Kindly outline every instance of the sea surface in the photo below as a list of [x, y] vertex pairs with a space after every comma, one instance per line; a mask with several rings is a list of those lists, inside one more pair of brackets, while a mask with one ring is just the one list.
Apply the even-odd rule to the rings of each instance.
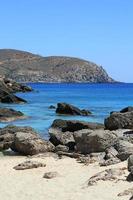
[[[56, 119], [70, 119], [86, 121], [93, 122], [99, 122], [103, 123], [105, 118], [108, 116], [111, 111], [117, 111], [127, 106], [133, 106], [133, 84], [118, 83], [116, 84], [66, 84], [62, 83], [60, 84], [32, 83], [26, 84], [30, 86], [35, 90], [33, 92], [25, 93], [18, 93], [17, 95], [27, 100], [29, 102], [26, 104], [0, 104], [1, 108], [2, 107], [12, 108], [21, 111], [29, 117], [27, 119], [15, 121], [11, 123], [0, 123], [0, 127], [4, 127], [5, 125], [12, 124], [22, 126], [30, 126], [36, 129], [44, 138], [48, 138], [48, 129], [52, 123]], [[80, 108], [89, 110], [94, 114], [91, 116], [73, 116], [57, 115], [54, 110], [49, 109], [49, 105], [55, 105], [59, 102], [64, 102], [72, 104]]]

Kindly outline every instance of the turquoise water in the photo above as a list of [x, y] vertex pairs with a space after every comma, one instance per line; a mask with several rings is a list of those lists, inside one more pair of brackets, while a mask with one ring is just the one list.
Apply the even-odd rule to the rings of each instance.
[[[133, 105], [133, 84], [74, 84], [51, 84], [37, 83], [28, 84], [35, 90], [29, 93], [18, 93], [17, 95], [27, 100], [29, 102], [26, 104], [18, 105], [14, 104], [10, 105], [2, 104], [0, 106], [3, 107], [13, 108], [22, 111], [25, 115], [29, 116], [28, 119], [23, 120], [19, 120], [9, 124], [13, 124], [23, 126], [31, 126], [41, 133], [42, 136], [47, 137], [47, 131], [50, 125], [52, 124], [53, 120], [58, 118], [65, 119], [71, 119], [88, 121], [93, 122], [104, 122], [104, 118], [109, 115], [110, 111], [115, 111], [119, 110], [124, 107]], [[56, 115], [55, 110], [47, 109], [51, 105], [55, 105], [59, 102], [65, 102], [70, 103], [83, 109], [87, 109], [92, 111], [93, 115], [88, 117], [76, 116], [66, 116]], [[9, 123], [0, 123], [1, 128]]]

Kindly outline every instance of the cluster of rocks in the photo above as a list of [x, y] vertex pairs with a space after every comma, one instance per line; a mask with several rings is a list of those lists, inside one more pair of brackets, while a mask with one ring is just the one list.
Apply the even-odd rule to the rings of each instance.
[[[79, 155], [82, 157], [87, 157], [87, 159], [97, 158], [99, 161], [101, 166], [111, 165], [119, 162], [128, 159], [129, 156], [133, 154], [133, 131], [130, 129], [133, 125], [131, 116], [133, 112], [131, 107], [123, 110], [119, 112], [115, 112], [111, 113], [109, 117], [105, 121], [105, 125], [98, 123], [84, 122], [76, 120], [69, 120], [55, 119], [49, 130], [49, 141], [42, 139], [32, 128], [28, 127], [24, 127], [8, 126], [4, 128], [0, 129], [0, 150], [4, 150], [10, 148], [14, 151], [21, 153], [25, 155], [32, 155], [49, 151], [53, 151], [60, 155], [66, 155], [72, 157], [79, 157]], [[6, 114], [7, 109], [3, 109], [3, 112], [5, 112], [5, 116], [0, 115], [0, 119], [3, 120], [6, 118], [9, 119], [14, 116], [15, 117], [23, 117], [23, 113], [14, 111], [10, 109]], [[125, 120], [121, 121], [121, 116]], [[124, 121], [130, 121], [129, 124]]]

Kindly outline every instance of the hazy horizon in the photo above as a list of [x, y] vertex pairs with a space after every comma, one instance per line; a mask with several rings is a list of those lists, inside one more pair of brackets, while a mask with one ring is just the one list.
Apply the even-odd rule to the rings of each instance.
[[1, 3], [0, 11], [1, 21], [1, 44], [0, 48], [15, 49], [27, 51], [44, 56], [68, 56], [81, 58], [95, 63], [99, 65], [102, 65], [109, 75], [116, 80], [124, 82], [133, 82], [132, 73], [133, 73], [132, 58], [133, 50], [132, 46], [133, 40], [133, 29], [132, 24], [133, 14], [132, 10], [133, 6], [133, 2], [130, 0], [125, 1], [117, 0], [100, 0], [102, 1], [94, 0], [80, 0], [76, 1], [66, 0], [35, 0], [18, 2], [17, 0], [6, 0]]

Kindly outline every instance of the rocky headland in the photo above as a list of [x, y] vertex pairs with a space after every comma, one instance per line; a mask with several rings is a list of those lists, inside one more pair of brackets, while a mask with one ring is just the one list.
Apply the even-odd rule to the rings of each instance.
[[38, 55], [33, 54], [28, 52], [10, 49], [1, 49], [0, 52], [0, 73], [7, 78], [10, 78], [17, 81], [22, 82], [53, 82], [57, 83], [64, 82], [69, 82], [96, 83], [111, 83], [115, 82], [107, 73], [103, 68], [102, 66], [98, 66], [98, 65], [92, 62], [77, 58], [58, 56], [53, 56], [45, 57]]

